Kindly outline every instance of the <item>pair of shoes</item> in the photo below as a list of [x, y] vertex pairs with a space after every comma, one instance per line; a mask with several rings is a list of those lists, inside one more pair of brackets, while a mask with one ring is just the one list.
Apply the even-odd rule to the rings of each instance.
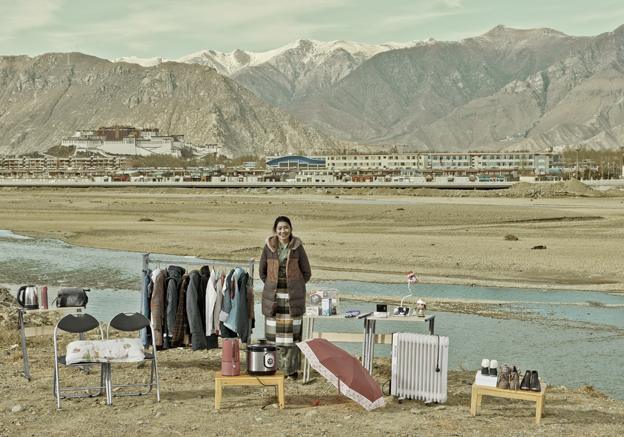
[[297, 371], [293, 373], [288, 375], [287, 376], [288, 379], [297, 380], [299, 376]]
[[527, 370], [524, 376], [520, 385], [520, 390], [529, 390], [538, 392], [541, 391], [541, 387], [537, 370]]
[[498, 375], [497, 388], [506, 389], [510, 389], [511, 369], [508, 364], [502, 364], [500, 374]]
[[497, 360], [493, 360], [483, 359], [481, 365], [481, 371], [482, 375], [497, 376], [498, 370], [498, 364]]

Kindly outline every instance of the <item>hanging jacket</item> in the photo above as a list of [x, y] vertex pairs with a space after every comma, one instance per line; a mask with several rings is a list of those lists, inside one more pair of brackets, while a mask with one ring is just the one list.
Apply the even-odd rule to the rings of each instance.
[[206, 292], [208, 283], [210, 276], [210, 266], [202, 266], [200, 269], [200, 278], [201, 276], [200, 287], [198, 293], [198, 302], [202, 324], [204, 333], [205, 332], [208, 336], [210, 333], [206, 325]]
[[218, 314], [219, 314], [222, 302], [222, 292], [223, 280], [222, 273], [213, 269], [208, 280], [206, 292], [206, 303], [205, 316], [206, 320], [205, 324], [206, 328], [206, 334], [208, 335], [219, 332]]
[[228, 285], [224, 295], [224, 299], [220, 319], [225, 327], [234, 332], [240, 337], [242, 342], [247, 343], [250, 335], [250, 323], [248, 307], [248, 281], [249, 275], [240, 267], [236, 267], [228, 277]]
[[166, 274], [165, 271], [159, 269], [152, 272], [152, 279], [153, 285], [152, 294], [150, 302], [151, 320], [155, 338], [155, 343], [158, 349], [163, 347], [163, 339], [165, 319], [165, 278]]
[[166, 332], [169, 337], [173, 337], [173, 333], [174, 329], [178, 304], [178, 297], [180, 285], [186, 269], [178, 266], [172, 265], [167, 270], [166, 320], [166, 324], [167, 328]]
[[178, 291], [178, 302], [175, 321], [175, 325], [173, 330], [172, 345], [174, 347], [179, 347], [184, 345], [184, 338], [185, 334], [188, 329], [188, 321], [186, 307], [186, 291], [189, 281], [189, 275], [184, 274], [180, 283], [180, 287]]
[[[151, 316], [150, 308], [150, 304], [151, 294], [153, 288], [153, 284], [151, 280], [151, 270], [147, 269], [148, 270], [143, 270], [143, 275], [141, 298], [141, 314], [145, 316], [149, 320]], [[142, 343], [144, 347], [148, 347], [151, 343], [151, 332], [147, 328], [143, 328], [140, 332], [140, 336]]]
[[235, 273], [236, 269], [234, 269], [229, 272], [224, 281], [223, 286], [223, 300], [220, 308], [220, 312], [218, 317], [220, 322], [225, 322], [229, 316], [229, 314], [232, 308], [232, 299], [233, 299], [236, 287], [236, 283], [231, 279]]
[[203, 325], [201, 319], [201, 314], [198, 303], [199, 289], [201, 285], [201, 276], [199, 272], [194, 270], [189, 273], [189, 282], [186, 295], [186, 309], [191, 335], [191, 342], [192, 350], [206, 349], [207, 345], [206, 334], [203, 329]]

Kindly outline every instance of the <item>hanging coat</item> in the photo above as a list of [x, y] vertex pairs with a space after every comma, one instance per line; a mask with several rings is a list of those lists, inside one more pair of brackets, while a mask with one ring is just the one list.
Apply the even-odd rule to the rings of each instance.
[[179, 289], [185, 269], [179, 266], [171, 265], [167, 270], [166, 320], [167, 332], [168, 337], [172, 338], [174, 329], [178, 304], [178, 299]]
[[152, 272], [152, 279], [153, 285], [152, 294], [150, 302], [151, 321], [155, 337], [155, 343], [158, 349], [163, 347], [163, 339], [165, 319], [165, 278], [166, 274], [165, 271], [159, 269]]
[[192, 350], [207, 349], [207, 345], [206, 334], [203, 329], [203, 325], [201, 319], [201, 312], [199, 308], [198, 298], [201, 285], [201, 276], [199, 272], [194, 270], [189, 273], [189, 283], [186, 295], [186, 308], [190, 331], [191, 333], [191, 342]]

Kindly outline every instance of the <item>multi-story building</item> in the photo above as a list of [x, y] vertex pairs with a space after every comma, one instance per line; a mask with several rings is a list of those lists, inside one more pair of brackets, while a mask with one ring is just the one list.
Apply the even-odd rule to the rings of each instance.
[[513, 170], [521, 174], [545, 175], [560, 172], [563, 162], [560, 154], [549, 152], [437, 152], [415, 153], [377, 154], [353, 154], [331, 155], [320, 157], [289, 156], [273, 157], [267, 158], [267, 166], [278, 169], [323, 169], [344, 172], [367, 170], [399, 170], [405, 174], [449, 172], [453, 173], [497, 170], [509, 172]]
[[86, 158], [78, 158], [74, 157], [60, 158], [46, 156], [41, 158], [17, 157], [4, 157], [0, 158], [0, 176], [7, 177], [16, 177], [20, 178], [29, 177], [36, 178], [59, 177], [86, 176], [104, 175], [125, 167], [125, 158], [121, 157], [110, 157], [94, 156]]
[[158, 128], [140, 129], [128, 126], [114, 126], [112, 127], [102, 127], [96, 130], [77, 130], [73, 136], [62, 138], [61, 145], [76, 147], [77, 151], [102, 153], [112, 155], [123, 155], [146, 156], [159, 154], [180, 156], [183, 149], [192, 150], [195, 155], [203, 156], [221, 153], [222, 148], [214, 144], [197, 146], [186, 142], [184, 135], [160, 135]]

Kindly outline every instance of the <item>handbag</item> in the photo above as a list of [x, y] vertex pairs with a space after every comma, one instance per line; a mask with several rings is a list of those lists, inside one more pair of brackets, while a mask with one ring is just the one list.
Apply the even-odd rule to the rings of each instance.
[[59, 290], [57, 298], [55, 299], [57, 307], [86, 307], [88, 301], [88, 297], [86, 293], [90, 289], [76, 288], [63, 288]]

